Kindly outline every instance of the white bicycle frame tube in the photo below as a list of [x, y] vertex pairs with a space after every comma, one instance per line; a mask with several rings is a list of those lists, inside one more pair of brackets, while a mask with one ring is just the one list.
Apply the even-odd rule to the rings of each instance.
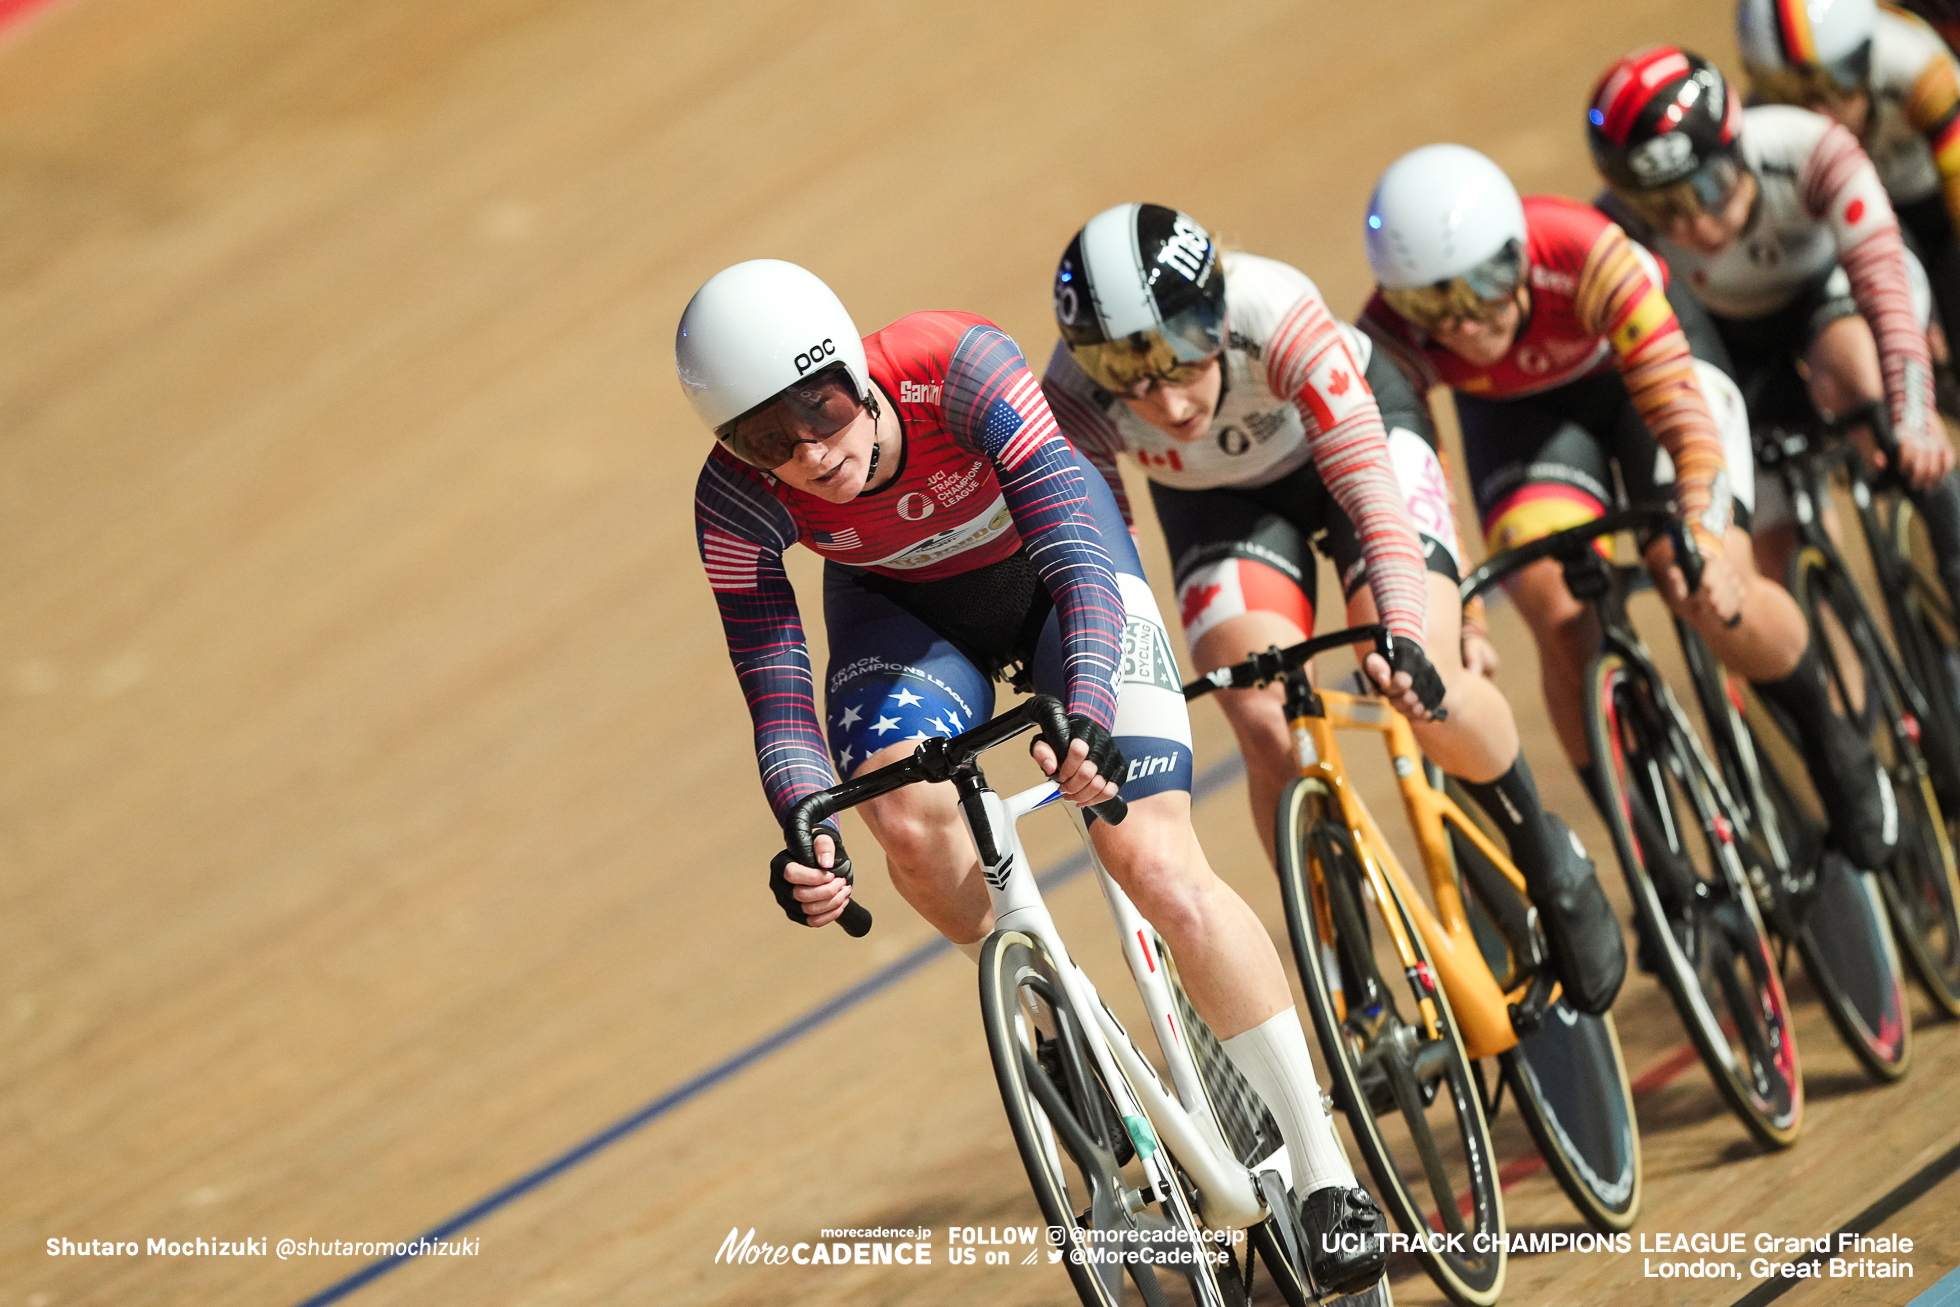
[[1003, 799], [989, 789], [980, 795], [999, 861], [991, 865], [981, 860], [998, 930], [1016, 930], [1040, 939], [1057, 965], [1060, 978], [1078, 1012], [1094, 1013], [1101, 1038], [1089, 1041], [1102, 1074], [1114, 1093], [1126, 1085], [1136, 1096], [1143, 1113], [1198, 1188], [1205, 1219], [1216, 1227], [1244, 1228], [1265, 1220], [1268, 1214], [1250, 1174], [1225, 1145], [1183, 1040], [1164, 1033], [1175, 1029], [1164, 971], [1148, 955], [1149, 926], [1099, 862], [1079, 814], [1072, 813], [1124, 943], [1124, 951], [1180, 1093], [1190, 1109], [1169, 1091], [1067, 951], [1023, 855], [1016, 824], [1022, 816], [1057, 799], [1057, 785], [1047, 782]]

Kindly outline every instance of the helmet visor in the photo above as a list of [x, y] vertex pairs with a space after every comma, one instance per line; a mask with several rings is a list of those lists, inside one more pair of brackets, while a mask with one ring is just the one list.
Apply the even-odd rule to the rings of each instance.
[[1157, 384], [1185, 385], [1197, 380], [1211, 360], [1221, 352], [1224, 342], [1224, 316], [1208, 301], [1186, 306], [1166, 320], [1162, 329], [1135, 333], [1113, 341], [1070, 343], [1070, 353], [1094, 383], [1117, 396], [1139, 393]]
[[1732, 200], [1747, 171], [1731, 151], [1711, 157], [1684, 180], [1651, 190], [1615, 189], [1622, 199], [1642, 218], [1663, 233], [1678, 222], [1720, 213]]
[[1751, 88], [1762, 101], [1806, 107], [1826, 107], [1842, 103], [1869, 87], [1872, 44], [1868, 39], [1855, 50], [1837, 59], [1814, 63], [1776, 67], [1748, 66]]
[[1501, 314], [1510, 304], [1525, 270], [1521, 243], [1513, 237], [1495, 254], [1458, 276], [1424, 286], [1401, 288], [1382, 288], [1383, 297], [1398, 314], [1418, 326], [1430, 330], [1467, 319], [1486, 323]]
[[866, 407], [846, 366], [838, 362], [784, 389], [763, 403], [714, 429], [715, 435], [738, 459], [765, 470], [776, 468], [792, 459], [799, 444], [824, 441], [849, 426]]

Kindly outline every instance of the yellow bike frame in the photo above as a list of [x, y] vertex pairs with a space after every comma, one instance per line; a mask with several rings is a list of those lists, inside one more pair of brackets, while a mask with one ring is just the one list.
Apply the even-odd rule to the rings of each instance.
[[[1515, 958], [1502, 981], [1493, 976], [1468, 922], [1453, 867], [1448, 828], [1454, 828], [1510, 880], [1520, 895], [1530, 902], [1523, 878], [1507, 857], [1450, 798], [1430, 785], [1409, 723], [1381, 698], [1317, 689], [1306, 700], [1309, 710], [1289, 716], [1301, 776], [1317, 780], [1338, 809], [1339, 820], [1349, 831], [1405, 972], [1414, 971], [1421, 962], [1392, 903], [1399, 902], [1416, 925], [1471, 1060], [1496, 1056], [1519, 1042], [1510, 1018], [1510, 1005], [1523, 1000], [1532, 975], [1519, 976]], [[1432, 911], [1409, 879], [1345, 771], [1335, 732], [1343, 730], [1373, 731], [1384, 738], [1436, 906]], [[1314, 859], [1312, 891], [1324, 948], [1332, 948], [1332, 919], [1323, 872]], [[1433, 1001], [1422, 999], [1423, 1024], [1429, 1038], [1442, 1037]]]

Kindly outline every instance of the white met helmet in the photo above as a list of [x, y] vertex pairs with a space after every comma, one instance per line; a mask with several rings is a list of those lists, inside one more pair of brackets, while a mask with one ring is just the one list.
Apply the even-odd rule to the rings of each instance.
[[867, 362], [861, 338], [837, 296], [814, 274], [786, 261], [763, 259], [736, 264], [711, 277], [694, 295], [681, 316], [674, 343], [678, 377], [697, 413], [710, 428], [720, 428], [820, 370], [837, 365], [847, 370], [857, 397], [870, 396]]
[[1738, 44], [1754, 90], [1766, 100], [1808, 105], [1831, 89], [1845, 95], [1865, 89], [1869, 80], [1873, 37], [1877, 14], [1876, 0], [1740, 0], [1736, 18]]
[[1462, 145], [1436, 144], [1414, 150], [1392, 163], [1379, 180], [1370, 201], [1365, 238], [1369, 265], [1392, 308], [1419, 325], [1429, 325], [1451, 316], [1477, 316], [1481, 307], [1513, 293], [1523, 275], [1527, 230], [1520, 197], [1503, 171], [1483, 154]]

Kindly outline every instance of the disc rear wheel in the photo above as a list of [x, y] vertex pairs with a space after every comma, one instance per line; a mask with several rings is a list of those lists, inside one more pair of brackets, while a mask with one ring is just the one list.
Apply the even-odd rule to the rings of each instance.
[[[1561, 998], [1545, 1012], [1541, 1025], [1498, 1058], [1504, 1080], [1548, 1170], [1591, 1226], [1606, 1233], [1629, 1229], [1638, 1214], [1642, 1190], [1638, 1128], [1627, 1071], [1611, 1016], [1584, 1016]], [[1459, 831], [1449, 830], [1458, 889], [1478, 948], [1501, 989], [1508, 992], [1531, 979], [1533, 955], [1544, 957], [1527, 904], [1508, 877]], [[1502, 837], [1485, 825], [1484, 832], [1496, 841]], [[1462, 796], [1452, 795], [1468, 813]]]

